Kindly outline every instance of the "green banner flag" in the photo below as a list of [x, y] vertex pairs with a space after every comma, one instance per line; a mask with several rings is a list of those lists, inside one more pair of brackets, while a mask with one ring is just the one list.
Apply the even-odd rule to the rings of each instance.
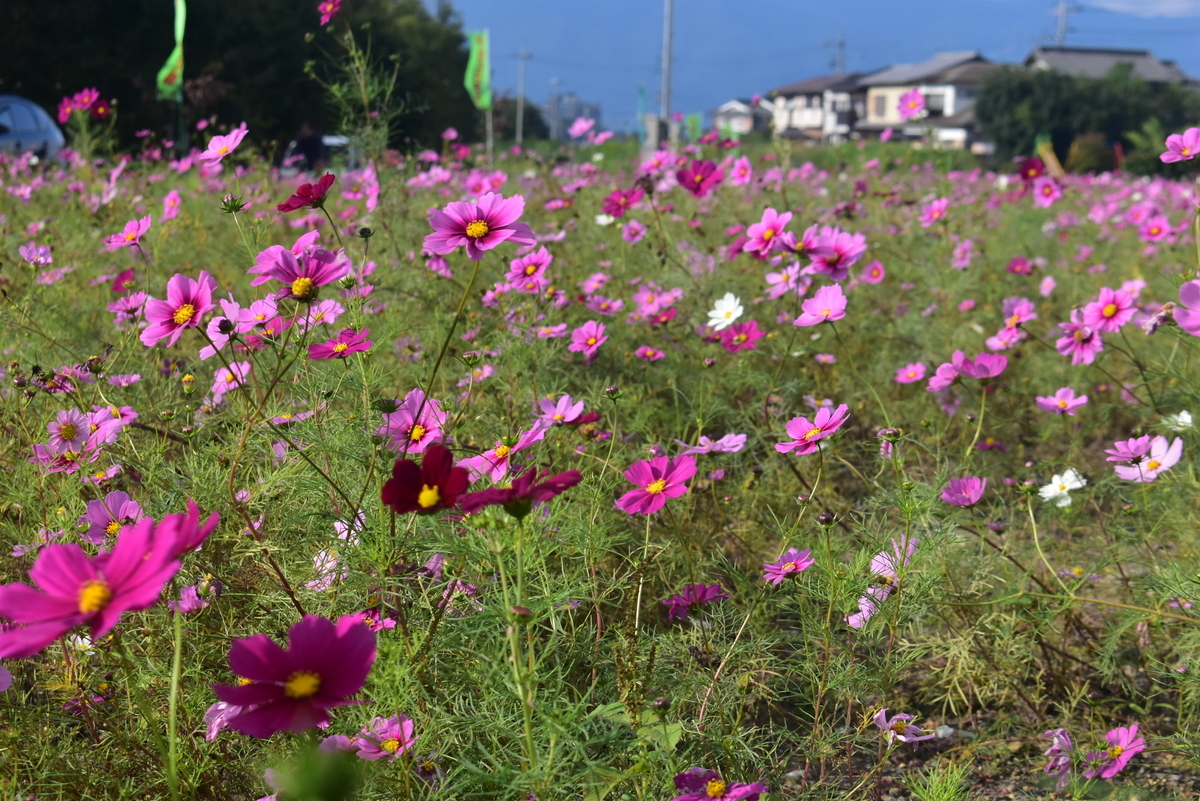
[[184, 64], [183, 53], [183, 40], [186, 17], [186, 7], [185, 0], [175, 0], [175, 46], [166, 62], [157, 75], [157, 89], [159, 99], [182, 101], [183, 69]]
[[470, 54], [464, 84], [475, 106], [481, 110], [490, 110], [492, 106], [492, 92], [490, 80], [490, 48], [488, 30], [470, 32]]

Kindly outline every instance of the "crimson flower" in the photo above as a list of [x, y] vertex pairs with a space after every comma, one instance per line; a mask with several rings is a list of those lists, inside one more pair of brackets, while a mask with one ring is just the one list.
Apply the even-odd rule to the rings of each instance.
[[582, 482], [582, 475], [579, 471], [571, 470], [550, 477], [548, 471], [541, 473], [541, 482], [537, 468], [531, 468], [513, 481], [510, 488], [492, 488], [467, 494], [461, 497], [460, 506], [466, 513], [473, 513], [487, 506], [502, 505], [507, 513], [522, 520], [531, 510], [534, 505], [550, 500]]
[[304, 208], [318, 209], [323, 207], [328, 192], [336, 178], [334, 174], [327, 172], [316, 184], [306, 183], [301, 185], [287, 200], [276, 207], [278, 211], [288, 212]]
[[385, 482], [381, 491], [381, 500], [398, 513], [414, 512], [427, 514], [454, 507], [458, 498], [469, 487], [469, 476], [466, 468], [454, 465], [452, 455], [449, 449], [437, 444], [429, 446], [420, 465], [409, 459], [401, 459], [394, 462], [392, 478]]

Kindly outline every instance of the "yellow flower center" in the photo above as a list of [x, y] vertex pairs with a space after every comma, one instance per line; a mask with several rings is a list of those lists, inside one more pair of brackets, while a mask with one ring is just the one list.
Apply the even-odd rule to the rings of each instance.
[[1058, 405], [1061, 409], [1065, 409], [1069, 406], [1066, 400], [1059, 400]]
[[1007, 321], [1007, 327], [1012, 328], [1016, 327], [1021, 321], [1019, 315], [1013, 314]]
[[340, 342], [335, 345], [333, 349], [334, 353], [341, 353], [347, 350], [349, 346], [346, 342]]
[[105, 530], [108, 535], [116, 535], [119, 531], [121, 527], [119, 521], [113, 520], [105, 526]]
[[1074, 337], [1077, 342], [1081, 342], [1085, 340], [1086, 336], [1082, 330], [1076, 330], [1074, 333]]
[[253, 683], [253, 680], [245, 677], [239, 677], [235, 683], [239, 686], [247, 686]]
[[278, 416], [282, 419], [289, 420], [293, 418], [293, 415], [289, 413], [285, 413]]
[[[111, 416], [115, 418], [121, 418], [121, 412], [119, 408], [114, 406], [109, 406], [108, 410]], [[193, 381], [195, 379], [190, 376], [185, 376], [183, 380], [187, 380], [191, 377]]]
[[1074, 576], [1078, 577], [1082, 577], [1084, 574], [1084, 570], [1080, 567], [1075, 567], [1071, 572]]
[[227, 372], [225, 375], [225, 381], [228, 383], [234, 383], [236, 379], [235, 375], [231, 372]]
[[217, 149], [217, 153], [222, 156], [228, 153], [231, 149], [227, 146], [223, 145]]
[[595, 337], [589, 337], [586, 342], [587, 345], [595, 345], [597, 342], [597, 338]]
[[59, 436], [66, 441], [74, 440], [78, 433], [78, 427], [73, 423], [68, 423], [60, 426]]
[[531, 264], [526, 266], [525, 270], [525, 274], [530, 276], [535, 274], [537, 270], [538, 266], [533, 264]]
[[308, 298], [313, 294], [315, 287], [314, 282], [309, 277], [301, 277], [294, 280], [291, 286], [291, 292], [297, 298], [302, 300]]
[[1123, 754], [1125, 749], [1121, 746], [1114, 746], [1109, 749], [1107, 753], [1110, 759], [1116, 759]]
[[319, 691], [321, 684], [321, 679], [318, 674], [308, 671], [297, 671], [290, 676], [284, 686], [285, 694], [290, 698], [299, 700], [308, 698], [314, 695]]
[[797, 562], [786, 562], [781, 568], [783, 572], [793, 572], [797, 570]]
[[907, 723], [901, 719], [891, 724], [891, 730], [898, 734], [904, 735], [907, 730]]
[[401, 744], [399, 740], [393, 737], [386, 740], [380, 743], [380, 748], [385, 751], [392, 753], [396, 752], [399, 748]]
[[561, 422], [566, 418], [562, 413], [557, 413], [551, 418], [557, 422]]
[[511, 450], [509, 446], [501, 444], [495, 448], [494, 455], [496, 459], [502, 459], [508, 456]]
[[173, 315], [173, 322], [177, 325], [184, 325], [194, 317], [196, 313], [195, 305], [189, 304], [184, 304], [177, 309]]
[[1190, 155], [1190, 151], [1191, 151], [1190, 147], [1186, 147], [1181, 150], [1181, 155]]
[[804, 435], [804, 440], [808, 440], [817, 435], [821, 433], [822, 429], [818, 427], [813, 427]]
[[487, 223], [483, 221], [477, 220], [467, 224], [465, 231], [468, 237], [475, 239], [483, 238], [489, 231], [489, 227]]
[[79, 591], [79, 612], [85, 614], [94, 614], [102, 610], [112, 598], [112, 593], [105, 582], [98, 580], [84, 582]]
[[409, 435], [409, 441], [416, 442], [420, 440], [425, 436], [427, 429], [423, 426], [419, 424], [414, 424], [410, 430]]
[[769, 240], [773, 237], [775, 233], [773, 229], [766, 229], [762, 234], [761, 238], [765, 240]]
[[130, 232], [125, 234], [125, 242], [133, 242], [136, 238], [136, 232]]
[[664, 479], [657, 479], [645, 487], [646, 492], [653, 494], [658, 494], [663, 492], [666, 486], [666, 483]]
[[1147, 469], [1151, 471], [1156, 470], [1160, 468], [1162, 463], [1158, 460], [1151, 459], [1146, 465]]
[[719, 779], [714, 778], [708, 781], [705, 787], [705, 794], [710, 798], [721, 798], [725, 795], [726, 789], [726, 784]]
[[431, 487], [427, 485], [423, 485], [417, 499], [420, 506], [427, 509], [435, 506], [440, 502], [441, 498], [439, 490], [437, 486]]
[[1104, 317], [1109, 318], [1113, 317], [1117, 313], [1118, 309], [1117, 305], [1113, 303], [1109, 303], [1103, 307], [1102, 313]]

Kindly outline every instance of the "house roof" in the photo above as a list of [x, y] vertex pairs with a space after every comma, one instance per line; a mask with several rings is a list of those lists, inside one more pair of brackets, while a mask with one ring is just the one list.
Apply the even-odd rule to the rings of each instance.
[[933, 58], [916, 65], [895, 65], [866, 76], [859, 81], [859, 85], [868, 86], [906, 85], [925, 82], [930, 78], [964, 65], [974, 63], [987, 64], [978, 51], [961, 51], [935, 54]]
[[1194, 81], [1172, 61], [1160, 60], [1147, 50], [1096, 48], [1082, 48], [1058, 46], [1042, 46], [1034, 49], [1024, 61], [1024, 65], [1054, 70], [1081, 77], [1103, 78], [1114, 65], [1125, 63], [1132, 65], [1134, 76], [1153, 83], [1192, 82]]
[[851, 88], [857, 85], [859, 79], [864, 75], [860, 72], [822, 76], [790, 84], [771, 90], [770, 95], [790, 97], [806, 94], [819, 94], [829, 89], [844, 88]]

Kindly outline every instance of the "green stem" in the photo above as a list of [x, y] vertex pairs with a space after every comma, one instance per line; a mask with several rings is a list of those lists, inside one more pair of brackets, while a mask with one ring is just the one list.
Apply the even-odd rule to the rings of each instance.
[[183, 639], [183, 613], [177, 610], [174, 614], [174, 644], [168, 714], [168, 737], [169, 741], [168, 760], [168, 781], [174, 798], [178, 797], [178, 706], [182, 661]]
[[871, 393], [880, 407], [884, 417], [887, 427], [892, 427], [887, 409], [881, 398], [873, 385], [862, 378], [858, 371], [852, 355], [850, 351], [846, 346], [839, 333], [833, 323], [829, 321], [829, 324], [834, 333], [850, 367], [852, 373]]
[[[120, 632], [113, 637], [115, 648], [121, 660], [126, 675], [129, 692], [142, 715], [144, 720], [148, 722], [155, 720], [158, 716], [152, 708], [136, 682], [134, 666], [124, 646]], [[159, 731], [151, 725], [149, 729], [165, 765], [170, 766], [172, 759], [171, 752]], [[177, 783], [177, 775], [169, 768], [166, 776], [172, 801], [179, 801], [179, 793]]]

